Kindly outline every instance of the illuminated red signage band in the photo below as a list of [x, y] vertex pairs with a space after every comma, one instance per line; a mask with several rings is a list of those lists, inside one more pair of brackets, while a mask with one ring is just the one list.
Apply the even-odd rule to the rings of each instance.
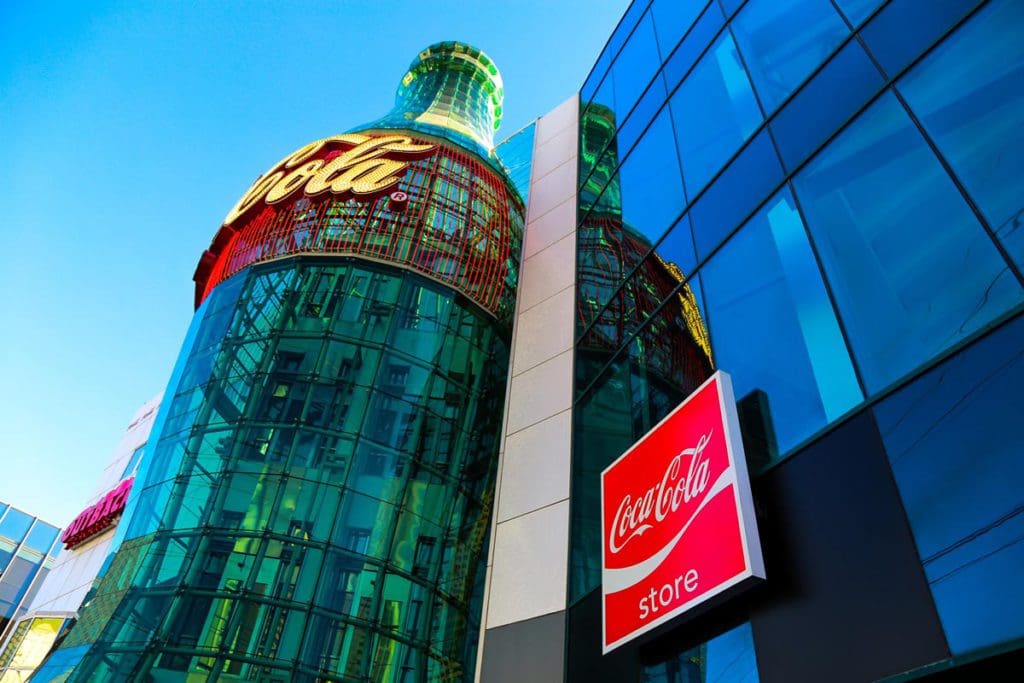
[[730, 378], [720, 370], [601, 474], [603, 650], [604, 654], [730, 589], [758, 581], [765, 576]]
[[130, 478], [123, 481], [116, 487], [103, 496], [98, 502], [80, 513], [70, 525], [63, 532], [61, 539], [65, 547], [69, 549], [77, 546], [113, 525], [123, 512], [134, 479]]

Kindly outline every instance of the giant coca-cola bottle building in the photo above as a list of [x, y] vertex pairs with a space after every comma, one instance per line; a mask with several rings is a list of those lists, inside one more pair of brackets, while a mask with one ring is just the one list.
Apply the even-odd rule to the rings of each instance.
[[421, 52], [401, 81], [394, 110], [378, 121], [304, 146], [263, 174], [230, 212], [200, 261], [195, 277], [197, 310], [172, 376], [109, 568], [74, 628], [37, 676], [37, 680], [260, 681], [457, 681], [472, 677], [493, 491], [524, 207], [492, 151], [503, 95], [500, 75], [487, 55], [462, 43], [440, 43]]

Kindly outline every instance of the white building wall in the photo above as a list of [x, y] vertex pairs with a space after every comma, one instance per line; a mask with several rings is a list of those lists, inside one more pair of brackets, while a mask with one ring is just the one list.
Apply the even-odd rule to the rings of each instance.
[[[29, 607], [28, 616], [43, 614], [75, 614], [92, 585], [107, 555], [116, 527], [111, 528], [72, 549], [61, 549], [52, 568]], [[95, 503], [121, 481], [124, 471], [136, 449], [147, 442], [161, 399], [160, 394], [148, 401], [137, 410], [88, 499], [84, 500], [81, 507], [83, 511]]]
[[578, 98], [573, 96], [537, 122], [512, 348], [512, 358], [498, 474], [476, 680], [488, 683], [517, 680], [561, 680], [568, 567], [570, 475], [574, 338], [576, 314], [576, 198], [578, 127]]

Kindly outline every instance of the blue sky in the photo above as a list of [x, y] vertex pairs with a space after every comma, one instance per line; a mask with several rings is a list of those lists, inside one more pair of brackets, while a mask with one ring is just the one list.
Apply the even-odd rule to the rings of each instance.
[[227, 1], [46, 2], [1, 0], [0, 7], [0, 291], [3, 303], [0, 372], [5, 388], [0, 399], [0, 498], [63, 526], [83, 507], [136, 408], [164, 388], [192, 312], [194, 266], [229, 208], [265, 167], [307, 142], [376, 118], [390, 109], [399, 78], [420, 49], [439, 40], [468, 41], [491, 55], [505, 82], [504, 121], [496, 139], [503, 139], [576, 92], [625, 8], [627, 0], [479, 2]]

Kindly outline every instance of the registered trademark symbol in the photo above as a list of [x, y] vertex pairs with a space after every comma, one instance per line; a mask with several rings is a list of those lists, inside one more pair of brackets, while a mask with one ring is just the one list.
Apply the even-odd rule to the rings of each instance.
[[393, 211], [404, 211], [407, 205], [408, 195], [402, 191], [396, 191], [391, 193], [389, 197], [388, 208]]

